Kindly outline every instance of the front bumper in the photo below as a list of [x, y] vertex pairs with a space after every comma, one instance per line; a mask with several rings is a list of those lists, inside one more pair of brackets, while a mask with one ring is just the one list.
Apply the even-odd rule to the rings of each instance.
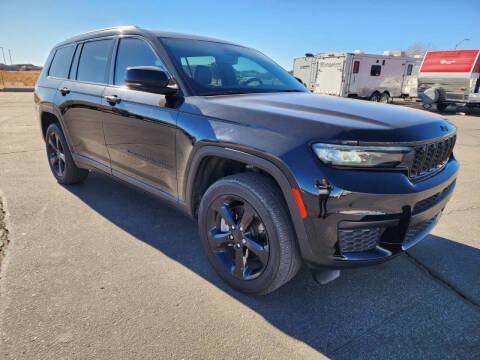
[[[303, 190], [302, 195], [308, 215], [304, 222], [308, 237], [307, 244], [300, 244], [303, 258], [310, 264], [338, 269], [379, 263], [394, 257], [416, 244], [426, 236], [437, 223], [454, 190], [459, 166], [453, 156], [443, 169], [430, 178], [415, 184], [411, 183], [404, 175], [396, 173], [363, 172], [329, 169], [323, 169], [322, 174], [332, 187], [328, 194], [316, 191], [310, 186]], [[312, 183], [318, 179], [311, 179]]]

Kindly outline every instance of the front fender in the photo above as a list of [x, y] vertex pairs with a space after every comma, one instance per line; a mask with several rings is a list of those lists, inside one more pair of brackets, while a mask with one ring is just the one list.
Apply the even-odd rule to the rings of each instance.
[[301, 253], [304, 258], [310, 258], [311, 249], [308, 240], [304, 224], [292, 188], [298, 189], [298, 186], [289, 172], [286, 175], [285, 170], [268, 160], [239, 150], [212, 145], [206, 145], [199, 148], [192, 156], [187, 169], [187, 179], [184, 185], [185, 204], [191, 215], [193, 212], [193, 207], [192, 198], [195, 176], [203, 159], [209, 156], [214, 156], [229, 159], [253, 166], [262, 170], [269, 174], [277, 183], [283, 194], [297, 237]]

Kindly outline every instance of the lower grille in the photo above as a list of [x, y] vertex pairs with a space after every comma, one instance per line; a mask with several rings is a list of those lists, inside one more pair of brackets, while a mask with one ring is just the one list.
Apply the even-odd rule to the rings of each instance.
[[416, 203], [414, 207], [413, 212], [414, 215], [433, 206], [434, 205], [443, 198], [445, 194], [447, 194], [453, 185], [453, 183], [449, 185], [446, 188], [430, 197], [420, 201]]
[[436, 219], [438, 215], [437, 214], [434, 218], [412, 225], [409, 226], [404, 239], [403, 244], [407, 244], [413, 240], [430, 226]]
[[414, 179], [433, 173], [443, 167], [448, 162], [454, 147], [456, 139], [456, 134], [446, 139], [425, 145], [415, 147], [415, 158], [411, 168], [409, 178]]
[[339, 243], [340, 249], [342, 253], [361, 252], [375, 249], [376, 246], [385, 228], [377, 227], [371, 227], [369, 228], [345, 229], [339, 229], [338, 232]]

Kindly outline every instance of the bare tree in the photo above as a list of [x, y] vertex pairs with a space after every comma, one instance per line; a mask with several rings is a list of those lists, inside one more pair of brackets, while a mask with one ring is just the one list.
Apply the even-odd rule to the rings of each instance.
[[406, 55], [412, 57], [416, 55], [424, 56], [427, 51], [431, 50], [431, 44], [415, 43], [409, 47], [405, 50]]

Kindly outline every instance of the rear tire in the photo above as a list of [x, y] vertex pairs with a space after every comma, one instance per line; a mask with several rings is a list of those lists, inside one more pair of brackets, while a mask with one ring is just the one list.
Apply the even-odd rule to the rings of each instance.
[[369, 100], [373, 102], [379, 102], [380, 100], [380, 93], [376, 92], [375, 92], [370, 96]]
[[52, 173], [60, 184], [68, 185], [81, 182], [86, 179], [89, 173], [88, 170], [78, 168], [74, 162], [63, 132], [59, 124], [57, 123], [52, 123], [47, 129], [45, 139], [47, 156]]
[[382, 103], [386, 104], [390, 103], [390, 97], [388, 93], [387, 92], [383, 92], [381, 96], [379, 102]]
[[210, 263], [219, 276], [231, 286], [243, 292], [258, 295], [272, 292], [287, 282], [298, 272], [302, 263], [297, 245], [293, 228], [282, 197], [275, 183], [265, 176], [254, 173], [241, 173], [220, 179], [209, 187], [201, 200], [198, 219], [200, 235], [203, 249]]
[[447, 109], [448, 105], [448, 103], [439, 103], [441, 102], [437, 103], [436, 107], [438, 111], [443, 112]]

